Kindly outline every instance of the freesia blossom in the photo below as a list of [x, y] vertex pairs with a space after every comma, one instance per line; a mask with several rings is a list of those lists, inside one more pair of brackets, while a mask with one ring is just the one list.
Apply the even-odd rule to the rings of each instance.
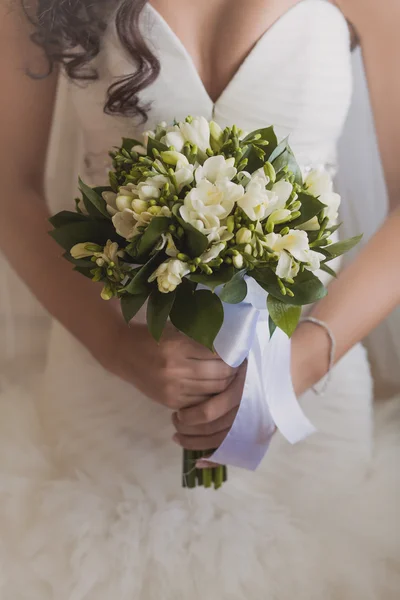
[[[339, 208], [341, 201], [341, 196], [333, 191], [333, 182], [332, 178], [326, 170], [322, 169], [314, 169], [305, 177], [305, 184], [309, 193], [319, 198], [320, 201], [328, 207], [324, 211], [324, 217], [328, 217], [329, 221], [329, 225], [333, 225], [337, 221]], [[315, 221], [312, 223], [308, 222], [306, 225], [314, 225], [316, 228]], [[306, 230], [312, 230], [308, 226]]]
[[173, 292], [182, 281], [182, 278], [190, 272], [188, 264], [177, 259], [170, 259], [159, 266], [153, 274], [149, 277], [148, 281], [152, 282], [157, 279], [158, 288], [161, 293], [166, 293]]
[[214, 244], [206, 251], [200, 256], [201, 262], [206, 264], [210, 262], [219, 256], [221, 252], [225, 249], [226, 245], [225, 243], [221, 242], [222, 243], [218, 243]]
[[195, 172], [196, 182], [198, 183], [204, 179], [206, 179], [214, 184], [219, 183], [225, 180], [231, 180], [235, 177], [237, 170], [234, 165], [236, 163], [234, 158], [225, 159], [224, 156], [219, 155], [217, 156], [211, 157], [206, 160], [203, 165], [198, 167]]
[[209, 122], [203, 117], [194, 117], [190, 123], [185, 121], [168, 129], [166, 134], [162, 140], [168, 147], [172, 146], [179, 152], [181, 152], [186, 142], [188, 142], [198, 147], [198, 149], [205, 153], [210, 146], [210, 129]]
[[227, 180], [217, 184], [213, 184], [204, 178], [199, 184], [188, 193], [180, 210], [181, 217], [188, 223], [206, 235], [210, 234], [214, 234], [220, 230], [222, 221], [228, 217], [232, 211], [237, 201], [242, 197], [244, 192], [243, 187]]
[[292, 278], [297, 275], [299, 267], [292, 259], [305, 264], [306, 268], [312, 271], [318, 270], [320, 266], [320, 262], [323, 257], [322, 255], [310, 249], [307, 233], [304, 231], [294, 230], [290, 230], [288, 234], [283, 236], [276, 233], [271, 233], [266, 236], [266, 243], [279, 257], [276, 274], [283, 279]]
[[246, 191], [243, 197], [238, 201], [238, 205], [252, 221], [260, 221], [264, 220], [276, 210], [284, 208], [293, 191], [293, 187], [289, 182], [282, 180], [275, 184], [270, 191], [265, 188], [269, 180], [264, 175], [257, 171], [252, 177], [246, 187]]

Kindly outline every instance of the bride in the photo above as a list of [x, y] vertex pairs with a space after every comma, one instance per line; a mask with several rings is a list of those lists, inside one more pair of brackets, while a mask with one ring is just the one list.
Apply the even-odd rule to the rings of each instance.
[[[1, 399], [0, 520], [0, 596], [2, 600], [201, 600], [321, 600], [390, 600], [396, 598], [395, 551], [396, 508], [391, 490], [376, 476], [370, 478], [372, 385], [366, 355], [359, 342], [399, 303], [398, 246], [400, 214], [397, 209], [358, 257], [331, 285], [328, 295], [311, 313], [331, 329], [337, 341], [337, 359], [326, 395], [319, 397], [309, 391], [328, 371], [330, 342], [325, 329], [309, 322], [300, 325], [292, 339], [292, 375], [295, 391], [319, 433], [293, 448], [277, 433], [258, 472], [231, 470], [229, 481], [220, 492], [180, 490], [178, 478], [181, 448], [208, 448], [220, 445], [234, 421], [243, 388], [243, 369], [236, 370], [171, 329], [156, 346], [139, 317], [128, 329], [115, 306], [100, 299], [97, 287], [72, 271], [47, 233], [49, 213], [68, 207], [58, 194], [45, 201], [44, 176], [46, 151], [59, 80], [67, 81], [81, 138], [74, 172], [67, 175], [75, 183], [77, 174], [94, 183], [107, 176], [108, 150], [129, 134], [136, 137], [160, 121], [179, 120], [190, 114], [213, 118], [223, 126], [236, 123], [247, 131], [274, 123], [281, 138], [287, 134], [303, 168], [325, 165], [335, 169], [336, 149], [351, 99], [351, 46], [362, 43], [389, 192], [394, 206], [400, 194], [398, 109], [400, 92], [395, 76], [400, 48], [397, 26], [400, 10], [397, 0], [386, 0], [385, 10], [373, 0], [340, 0], [336, 6], [326, 0], [219, 0], [199, 1], [89, 0], [0, 0], [0, 68], [3, 84], [0, 98], [2, 210], [0, 245], [10, 264], [54, 317], [45, 372], [37, 393], [20, 399], [11, 393]], [[65, 179], [65, 166], [72, 158], [65, 153], [51, 177]]]

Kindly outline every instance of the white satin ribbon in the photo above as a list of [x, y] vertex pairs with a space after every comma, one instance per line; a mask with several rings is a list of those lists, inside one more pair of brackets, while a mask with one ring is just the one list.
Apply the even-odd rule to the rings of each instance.
[[223, 326], [215, 341], [215, 349], [224, 361], [232, 367], [239, 367], [247, 357], [248, 365], [242, 400], [235, 422], [223, 443], [209, 459], [214, 462], [243, 468], [252, 471], [256, 470], [266, 453], [276, 427], [290, 443], [294, 444], [306, 438], [316, 431], [301, 409], [294, 392], [291, 377], [291, 341], [279, 328], [270, 339], [268, 323], [268, 312], [266, 306], [267, 293], [251, 278], [246, 278], [248, 293], [245, 301], [237, 305], [224, 304], [225, 313]]

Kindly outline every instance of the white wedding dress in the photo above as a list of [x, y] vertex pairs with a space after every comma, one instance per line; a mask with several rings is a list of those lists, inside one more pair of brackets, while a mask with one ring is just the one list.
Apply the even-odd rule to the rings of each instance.
[[[171, 442], [173, 430], [169, 411], [145, 398], [136, 389], [109, 375], [67, 331], [54, 321], [51, 332], [46, 371], [35, 396], [10, 392], [1, 398], [0, 439], [0, 600], [308, 600], [393, 600], [397, 596], [394, 558], [398, 539], [395, 468], [389, 446], [372, 459], [372, 388], [366, 354], [358, 345], [336, 367], [327, 393], [323, 398], [307, 392], [301, 402], [304, 410], [319, 432], [305, 442], [291, 447], [278, 433], [257, 473], [231, 469], [228, 483], [218, 492], [201, 489], [190, 491], [180, 488], [181, 450]], [[348, 27], [342, 13], [323, 0], [302, 0], [264, 34], [216, 103], [212, 102], [185, 48], [159, 14], [147, 6], [142, 23], [148, 38], [161, 60], [162, 72], [157, 81], [142, 93], [142, 102], [152, 102], [147, 128], [191, 114], [212, 117], [222, 125], [235, 123], [248, 130], [275, 123], [279, 136], [290, 134], [292, 145], [302, 165], [335, 164], [337, 143], [349, 107], [352, 86]], [[76, 148], [76, 170], [85, 180], [98, 183], [106, 177], [107, 151], [124, 137], [140, 135], [130, 120], [103, 115], [105, 92], [113, 77], [133, 71], [111, 27], [98, 62], [102, 79], [86, 87], [70, 86], [82, 138]], [[50, 197], [52, 211], [70, 207], [72, 202]], [[386, 478], [379, 476], [383, 464]]]

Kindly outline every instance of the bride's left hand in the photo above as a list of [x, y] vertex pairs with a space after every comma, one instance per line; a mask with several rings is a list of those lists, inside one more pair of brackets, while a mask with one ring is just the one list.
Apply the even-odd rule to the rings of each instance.
[[209, 450], [220, 446], [234, 423], [241, 402], [248, 363], [244, 363], [239, 369], [236, 377], [229, 387], [223, 392], [195, 406], [181, 410], [173, 414], [173, 423], [177, 431], [173, 439], [176, 443], [189, 450]]

